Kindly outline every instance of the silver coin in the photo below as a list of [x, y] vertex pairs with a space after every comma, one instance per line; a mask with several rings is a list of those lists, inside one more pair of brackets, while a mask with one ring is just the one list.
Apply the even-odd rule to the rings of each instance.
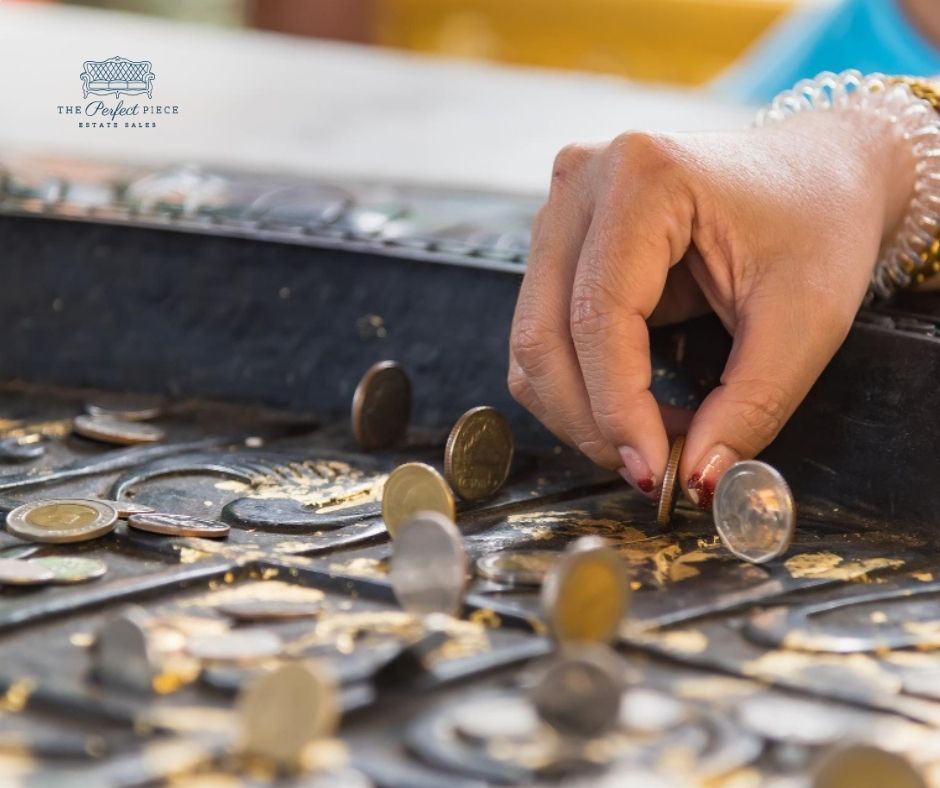
[[165, 438], [165, 432], [156, 426], [117, 418], [101, 416], [80, 415], [74, 418], [72, 424], [73, 432], [84, 437], [102, 442], [120, 445], [132, 445], [159, 442]]
[[744, 727], [768, 740], [808, 746], [824, 746], [846, 738], [856, 725], [851, 714], [833, 704], [821, 705], [816, 701], [768, 693], [762, 693], [742, 698], [736, 708], [737, 717]]
[[548, 573], [558, 561], [561, 553], [557, 551], [543, 550], [509, 550], [483, 555], [476, 562], [477, 573], [481, 576], [496, 582], [512, 586], [540, 586]]
[[118, 513], [108, 504], [100, 501], [85, 499], [51, 499], [31, 502], [21, 505], [7, 514], [7, 528], [9, 532], [21, 538], [36, 542], [51, 543], [69, 543], [89, 540], [105, 535], [114, 529]]
[[504, 694], [478, 697], [458, 704], [448, 713], [454, 728], [457, 733], [475, 744], [484, 744], [493, 739], [525, 740], [535, 738], [538, 734], [541, 723], [531, 702], [525, 696]]
[[117, 501], [113, 500], [96, 498], [96, 499], [89, 498], [88, 500], [97, 500], [109, 505], [116, 510], [120, 519], [126, 519], [132, 515], [137, 514], [147, 514], [156, 512], [156, 509], [150, 506], [127, 500], [121, 500]]
[[25, 440], [14, 438], [0, 439], [0, 461], [19, 462], [25, 462], [42, 457], [45, 453], [46, 449], [41, 440]]
[[689, 712], [685, 705], [674, 697], [663, 692], [643, 687], [633, 687], [626, 691], [622, 699], [619, 715], [620, 725], [630, 731], [647, 734], [662, 733], [677, 726], [688, 718]]
[[607, 646], [597, 643], [584, 643], [574, 647], [569, 645], [557, 656], [535, 668], [536, 679], [531, 690], [530, 698], [540, 718], [563, 735], [584, 738], [590, 738], [605, 733], [615, 726], [619, 719], [625, 672], [623, 660]]
[[0, 584], [13, 585], [44, 585], [54, 581], [54, 574], [47, 568], [22, 560], [6, 558], [0, 558]]
[[287, 600], [267, 599], [257, 599], [253, 600], [239, 600], [220, 603], [213, 608], [223, 614], [239, 621], [280, 620], [315, 617], [322, 612], [324, 606], [319, 602], [303, 602]]
[[223, 662], [251, 662], [279, 655], [283, 649], [283, 643], [280, 637], [271, 631], [259, 629], [246, 629], [220, 634], [191, 636], [187, 641], [186, 650], [189, 655], [201, 660]]
[[793, 498], [786, 481], [773, 467], [755, 460], [737, 462], [725, 472], [716, 487], [713, 504], [713, 517], [718, 534], [728, 550], [741, 559], [754, 563], [764, 563], [781, 555], [788, 549], [793, 537], [795, 526], [795, 508]]
[[0, 549], [0, 558], [7, 559], [24, 559], [33, 555], [41, 549], [39, 544], [14, 544]]
[[52, 573], [54, 583], [61, 584], [68, 584], [79, 583], [102, 577], [107, 571], [107, 565], [101, 560], [77, 556], [50, 556], [31, 559], [27, 563], [40, 567]]
[[139, 608], [129, 608], [104, 624], [97, 634], [93, 654], [94, 674], [100, 682], [143, 692], [151, 692], [154, 678], [160, 671], [155, 654], [148, 640], [146, 629], [148, 618], [145, 612]]
[[452, 521], [439, 512], [419, 512], [416, 516], [402, 523], [397, 530], [390, 570], [390, 581], [396, 597], [404, 610], [416, 616], [427, 616], [433, 614], [457, 615], [462, 605], [467, 576], [467, 556], [460, 533]]
[[230, 527], [222, 522], [183, 515], [158, 513], [141, 513], [129, 516], [126, 521], [130, 527], [140, 530], [163, 535], [191, 537], [214, 538], [220, 538], [229, 535]]
[[119, 419], [127, 421], [147, 421], [157, 418], [162, 415], [165, 409], [163, 400], [158, 398], [136, 398], [127, 401], [102, 399], [86, 403], [85, 410], [91, 417]]

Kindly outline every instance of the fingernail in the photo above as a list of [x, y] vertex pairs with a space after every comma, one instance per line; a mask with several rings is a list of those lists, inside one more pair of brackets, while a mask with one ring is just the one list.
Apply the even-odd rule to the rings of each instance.
[[714, 495], [716, 485], [721, 476], [729, 466], [740, 460], [740, 456], [732, 449], [722, 444], [718, 444], [705, 454], [703, 460], [696, 471], [690, 475], [687, 484], [688, 494], [693, 503], [705, 510], [710, 509]]
[[619, 452], [624, 465], [619, 471], [620, 475], [633, 487], [648, 497], [654, 497], [657, 484], [654, 477], [648, 466], [639, 453], [631, 447], [619, 447]]

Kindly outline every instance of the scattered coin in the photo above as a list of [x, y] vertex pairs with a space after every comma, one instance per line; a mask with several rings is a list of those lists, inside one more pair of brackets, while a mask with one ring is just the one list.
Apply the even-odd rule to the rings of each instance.
[[300, 766], [305, 749], [316, 740], [332, 736], [338, 724], [340, 711], [338, 693], [335, 683], [323, 669], [313, 663], [296, 661], [286, 663], [254, 680], [240, 693], [237, 706], [241, 730], [241, 747], [243, 751], [289, 769]]
[[451, 520], [438, 512], [426, 511], [418, 514], [400, 525], [394, 542], [390, 570], [390, 581], [396, 597], [404, 610], [414, 615], [423, 616], [434, 614], [456, 615], [461, 607], [466, 584], [467, 558], [461, 535]]
[[104, 502], [85, 499], [56, 499], [25, 503], [7, 514], [7, 527], [9, 532], [21, 538], [36, 542], [57, 543], [66, 543], [84, 541], [100, 537], [113, 530], [117, 519], [117, 513], [114, 508]]
[[218, 634], [197, 635], [189, 638], [186, 645], [186, 650], [189, 655], [202, 660], [225, 662], [251, 662], [279, 655], [283, 649], [283, 643], [275, 633], [260, 629], [246, 629]]
[[86, 403], [85, 407], [88, 415], [97, 418], [119, 419], [126, 421], [147, 421], [157, 418], [163, 414], [165, 409], [164, 401], [160, 398], [154, 397], [136, 398], [131, 401], [112, 400], [103, 399]]
[[459, 496], [467, 500], [475, 500], [492, 496], [501, 489], [508, 476], [513, 456], [513, 437], [508, 421], [497, 409], [487, 406], [470, 409], [460, 417], [450, 432], [445, 448], [444, 467], [445, 477]]
[[230, 526], [218, 521], [198, 518], [185, 515], [157, 513], [142, 513], [130, 515], [126, 520], [129, 526], [142, 531], [164, 535], [187, 537], [219, 538], [227, 536], [230, 531]]
[[771, 693], [759, 693], [741, 698], [736, 707], [737, 717], [744, 727], [770, 741], [783, 742], [797, 745], [819, 747], [831, 744], [846, 738], [857, 725], [851, 712], [832, 704], [821, 706], [817, 701]]
[[153, 507], [127, 500], [114, 501], [109, 499], [90, 498], [86, 500], [95, 500], [100, 501], [109, 505], [117, 511], [118, 519], [126, 519], [130, 516], [136, 514], [148, 514], [157, 511]]
[[826, 756], [813, 776], [811, 784], [813, 788], [894, 788], [926, 788], [927, 784], [926, 780], [904, 756], [870, 745], [856, 744], [841, 748]]
[[102, 561], [95, 559], [77, 556], [49, 556], [32, 559], [26, 562], [39, 567], [52, 573], [53, 577], [52, 582], [59, 584], [66, 584], [79, 583], [102, 577], [107, 572], [107, 565]]
[[252, 600], [235, 600], [216, 604], [213, 608], [222, 614], [240, 621], [277, 620], [314, 617], [320, 614], [323, 609], [322, 604], [317, 602], [301, 602], [288, 600], [266, 599], [254, 599]]
[[607, 646], [600, 644], [581, 644], [576, 648], [567, 648], [562, 654], [535, 668], [536, 678], [531, 691], [531, 700], [540, 718], [563, 735], [590, 738], [608, 731], [618, 723], [624, 682], [624, 668], [622, 660]]
[[672, 444], [661, 488], [657, 509], [657, 522], [660, 527], [667, 527], [670, 523], [676, 500], [678, 474], [678, 470], [685, 441], [685, 435], [680, 435], [675, 438]]
[[631, 593], [626, 568], [620, 555], [604, 540], [598, 537], [581, 537], [568, 547], [543, 582], [541, 600], [543, 614], [555, 639], [561, 642], [575, 641], [610, 642], [616, 634], [629, 604]]
[[14, 544], [0, 549], [0, 558], [7, 559], [24, 559], [33, 555], [41, 549], [39, 545], [35, 544]]
[[38, 434], [25, 439], [15, 438], [0, 439], [0, 461], [17, 462], [24, 462], [36, 459], [44, 455], [46, 450]]
[[540, 586], [548, 572], [556, 565], [561, 555], [559, 551], [543, 550], [509, 550], [483, 555], [477, 560], [476, 567], [478, 574], [490, 580], [510, 586]]
[[352, 430], [357, 441], [364, 450], [372, 450], [388, 448], [397, 444], [406, 434], [411, 412], [411, 383], [405, 370], [394, 361], [382, 361], [369, 368], [363, 376], [356, 388], [352, 404]]
[[455, 730], [460, 735], [476, 744], [484, 744], [495, 739], [522, 741], [533, 738], [538, 735], [541, 723], [531, 702], [521, 695], [495, 694], [494, 695], [474, 698], [459, 704], [451, 710], [450, 717]]
[[392, 538], [396, 538], [400, 525], [420, 512], [430, 511], [439, 512], [453, 522], [456, 518], [456, 508], [453, 493], [444, 478], [432, 467], [423, 463], [411, 462], [399, 466], [392, 471], [384, 485], [381, 506], [383, 518], [388, 532]]
[[163, 430], [155, 426], [111, 417], [96, 417], [82, 414], [73, 420], [73, 432], [87, 438], [107, 443], [123, 445], [133, 445], [159, 442], [165, 438], [165, 434]]
[[675, 697], [664, 692], [642, 687], [633, 687], [624, 694], [619, 711], [619, 721], [621, 726], [630, 731], [647, 734], [662, 733], [681, 724], [689, 717], [689, 712], [685, 705]]
[[786, 480], [772, 467], [755, 459], [736, 463], [726, 470], [716, 487], [713, 508], [714, 523], [722, 541], [731, 553], [744, 560], [754, 563], [764, 563], [782, 555], [790, 546], [795, 528], [795, 504]]
[[48, 569], [30, 562], [16, 559], [2, 558], [0, 562], [0, 584], [11, 585], [41, 585], [50, 583], [55, 579], [53, 573]]
[[98, 632], [93, 653], [94, 672], [97, 679], [102, 682], [143, 692], [151, 692], [153, 680], [159, 672], [157, 658], [149, 643], [146, 629], [148, 620], [146, 613], [139, 608], [129, 608], [116, 617], [108, 621]]

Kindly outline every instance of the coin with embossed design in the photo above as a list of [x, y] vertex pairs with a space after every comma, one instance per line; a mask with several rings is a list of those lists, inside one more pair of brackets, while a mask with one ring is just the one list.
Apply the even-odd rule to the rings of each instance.
[[381, 508], [384, 521], [389, 534], [394, 539], [400, 525], [420, 512], [429, 511], [439, 512], [453, 522], [456, 517], [456, 508], [453, 494], [446, 480], [432, 467], [423, 463], [411, 462], [399, 466], [390, 473], [383, 488]]
[[363, 376], [355, 390], [352, 405], [352, 428], [354, 436], [364, 451], [388, 448], [398, 443], [406, 434], [411, 412], [411, 383], [405, 370], [394, 361], [382, 361], [369, 368]]
[[66, 543], [90, 540], [105, 535], [114, 529], [118, 514], [113, 507], [101, 501], [86, 499], [54, 499], [23, 504], [7, 514], [7, 530], [19, 537], [30, 541], [52, 543]]
[[74, 418], [72, 425], [73, 432], [84, 437], [102, 442], [121, 445], [131, 445], [153, 443], [163, 440], [165, 436], [164, 430], [152, 425], [106, 416], [92, 416], [83, 414]]
[[657, 522], [660, 527], [667, 527], [670, 523], [676, 500], [678, 474], [678, 470], [685, 441], [685, 435], [680, 435], [675, 438], [671, 446], [669, 457], [664, 475], [657, 507]]
[[444, 467], [445, 476], [458, 496], [467, 500], [476, 500], [494, 495], [505, 483], [513, 459], [513, 437], [508, 421], [497, 409], [487, 406], [480, 406], [467, 411], [456, 422], [450, 433], [445, 448]]
[[54, 555], [32, 559], [26, 562], [39, 567], [52, 573], [53, 577], [52, 582], [59, 584], [71, 584], [84, 582], [102, 577], [107, 571], [107, 565], [101, 560], [79, 556], [59, 555]]
[[792, 542], [795, 526], [795, 505], [788, 485], [780, 473], [770, 465], [756, 460], [746, 460], [734, 464], [725, 471], [716, 488], [713, 505], [713, 517], [717, 532], [725, 546], [737, 557], [753, 563], [764, 563], [782, 555]]

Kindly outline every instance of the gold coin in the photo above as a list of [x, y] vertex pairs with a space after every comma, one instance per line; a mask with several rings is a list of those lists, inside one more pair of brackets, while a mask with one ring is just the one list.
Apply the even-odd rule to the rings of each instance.
[[389, 534], [394, 538], [398, 527], [403, 523], [413, 518], [418, 512], [431, 511], [441, 513], [453, 522], [456, 518], [456, 508], [453, 494], [446, 480], [432, 467], [423, 463], [411, 462], [399, 466], [392, 471], [384, 485], [382, 500], [382, 515]]
[[57, 499], [44, 501], [37, 501], [21, 505], [7, 514], [7, 530], [21, 538], [36, 542], [63, 543], [83, 541], [103, 536], [114, 529], [118, 514], [113, 507], [101, 501], [80, 499]]
[[685, 435], [680, 435], [675, 438], [672, 444], [669, 457], [664, 475], [657, 508], [657, 523], [662, 527], [667, 527], [670, 523], [676, 500], [678, 469], [685, 441]]
[[444, 465], [445, 476], [458, 496], [467, 500], [474, 500], [492, 496], [503, 486], [509, 473], [513, 455], [513, 437], [508, 421], [497, 409], [487, 406], [481, 406], [469, 410], [460, 417], [450, 432], [445, 448]]
[[629, 604], [631, 594], [626, 568], [620, 555], [604, 540], [597, 537], [583, 537], [570, 545], [554, 567], [547, 575], [543, 584], [541, 599], [543, 613], [555, 639], [561, 642], [610, 642], [616, 635]]
[[301, 764], [305, 749], [318, 739], [329, 737], [334, 733], [339, 721], [340, 709], [336, 684], [322, 668], [309, 662], [287, 662], [271, 672], [261, 675], [245, 688], [238, 698], [237, 707], [241, 730], [241, 746], [243, 751], [287, 768], [295, 768]]
[[927, 782], [914, 766], [902, 755], [886, 751], [872, 745], [854, 744], [836, 750], [824, 758], [812, 779], [813, 788], [914, 788], [926, 788]]
[[355, 390], [352, 403], [352, 430], [357, 441], [363, 450], [371, 450], [387, 448], [395, 445], [404, 437], [410, 419], [411, 407], [411, 383], [405, 370], [394, 361], [382, 361], [369, 368], [363, 376]]

